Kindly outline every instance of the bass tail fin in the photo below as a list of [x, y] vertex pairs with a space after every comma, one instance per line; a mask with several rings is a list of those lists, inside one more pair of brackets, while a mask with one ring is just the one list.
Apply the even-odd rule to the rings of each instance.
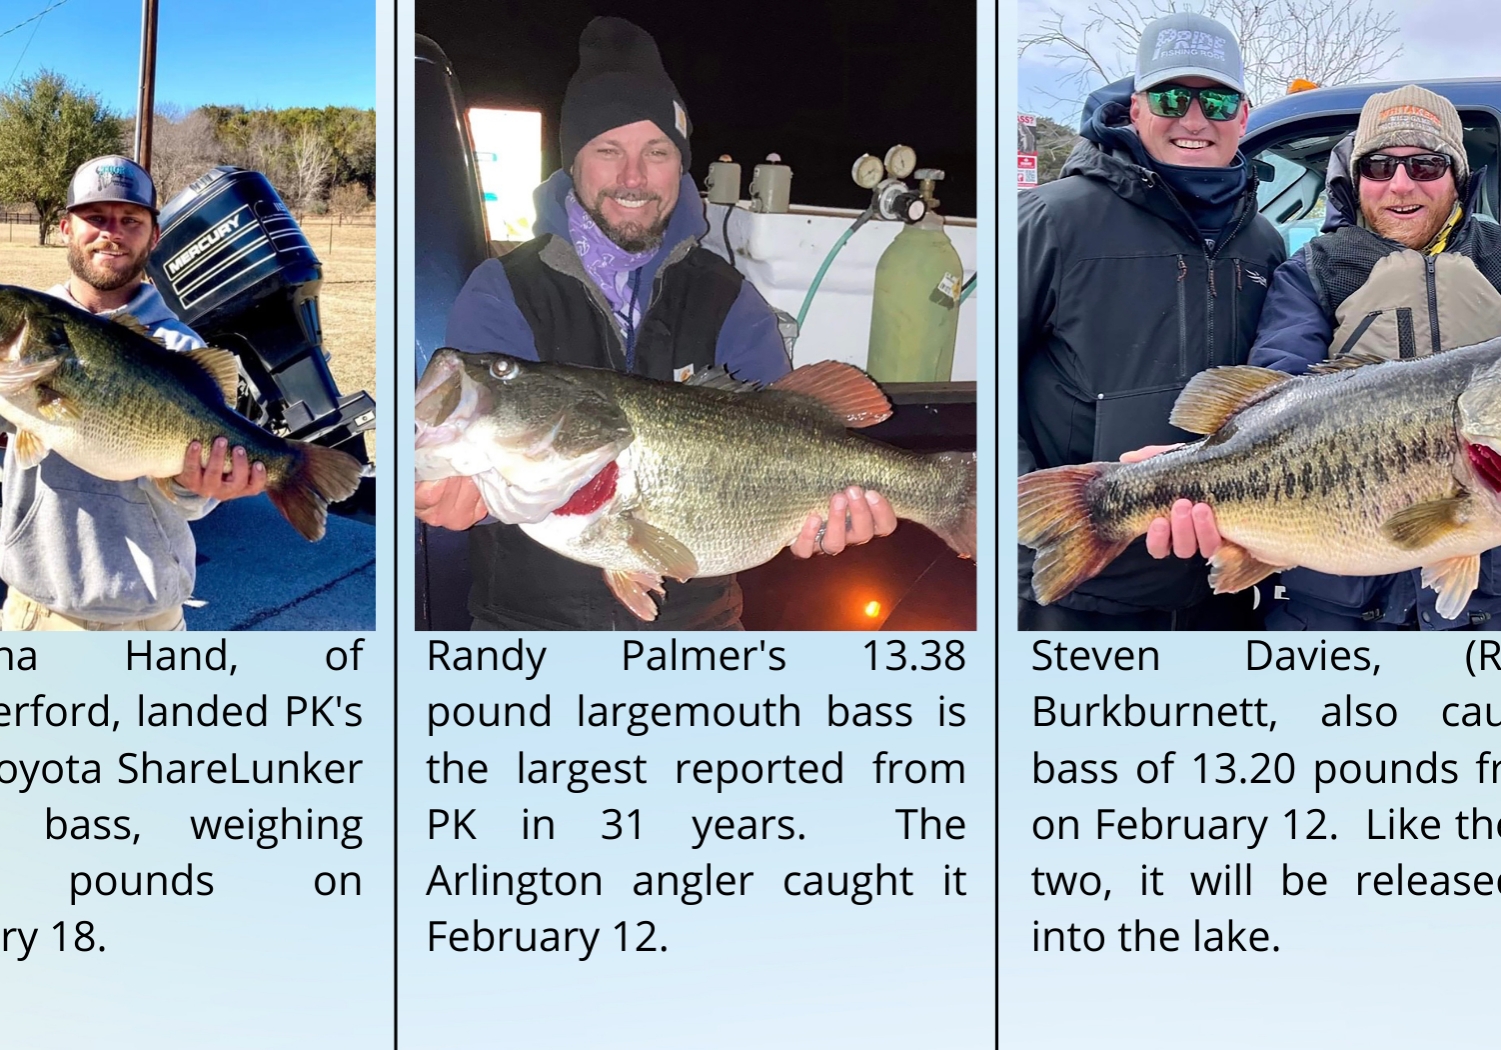
[[945, 520], [937, 523], [923, 522], [962, 557], [972, 559], [976, 558], [977, 538], [977, 457], [975, 452], [940, 452], [930, 457], [945, 473], [952, 475], [957, 498]]
[[364, 471], [362, 464], [352, 456], [339, 450], [299, 441], [289, 441], [296, 457], [294, 469], [277, 486], [268, 485], [267, 494], [273, 504], [299, 533], [309, 541], [318, 541], [325, 533], [328, 504], [349, 498], [355, 493]]
[[1058, 600], [1098, 573], [1127, 547], [1131, 539], [1115, 540], [1102, 536], [1093, 522], [1088, 487], [1116, 465], [1105, 462], [1058, 467], [1029, 473], [1018, 479], [1018, 532], [1020, 542], [1036, 551], [1033, 569], [1033, 588], [1037, 601], [1044, 606]]

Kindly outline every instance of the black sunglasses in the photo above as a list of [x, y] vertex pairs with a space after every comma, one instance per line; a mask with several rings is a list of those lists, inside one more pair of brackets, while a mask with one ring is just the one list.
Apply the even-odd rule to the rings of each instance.
[[1238, 116], [1243, 98], [1242, 93], [1227, 88], [1217, 87], [1196, 88], [1169, 83], [1145, 91], [1150, 111], [1159, 117], [1178, 118], [1186, 115], [1193, 100], [1197, 99], [1206, 118], [1216, 121], [1228, 121]]
[[1383, 182], [1391, 180], [1400, 166], [1406, 169], [1408, 177], [1414, 181], [1426, 182], [1440, 179], [1450, 169], [1451, 161], [1447, 155], [1435, 153], [1423, 153], [1406, 156], [1396, 156], [1380, 153], [1374, 153], [1362, 157], [1356, 166], [1359, 177]]

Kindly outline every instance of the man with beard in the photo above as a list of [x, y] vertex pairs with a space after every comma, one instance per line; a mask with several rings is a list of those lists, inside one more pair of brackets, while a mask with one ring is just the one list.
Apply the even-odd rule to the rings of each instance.
[[[698, 245], [708, 226], [690, 175], [689, 116], [649, 34], [622, 18], [598, 17], [580, 35], [580, 66], [569, 83], [562, 106], [560, 139], [563, 167], [536, 191], [539, 236], [514, 251], [477, 267], [451, 309], [446, 342], [457, 349], [613, 369], [660, 380], [680, 381], [719, 365], [739, 380], [766, 383], [786, 373], [790, 364], [775, 314], [750, 283], [723, 259]], [[487, 511], [471, 478], [418, 484], [415, 509], [422, 521], [454, 529], [469, 529], [473, 629], [737, 629], [742, 597], [733, 577], [670, 581], [656, 621], [641, 622], [607, 589], [600, 570], [562, 557], [528, 539], [515, 526], [483, 523]], [[812, 514], [791, 549], [799, 556], [829, 553], [891, 531], [897, 522], [887, 500], [853, 487], [832, 496], [827, 524]]]
[[[188, 522], [206, 514], [218, 501], [259, 494], [265, 488], [265, 467], [250, 463], [243, 448], [228, 449], [222, 437], [214, 442], [205, 465], [197, 441], [189, 445], [170, 500], [149, 477], [121, 483], [93, 477], [54, 453], [24, 470], [14, 455], [5, 456], [3, 503], [0, 507], [0, 577], [9, 585], [0, 620], [2, 630], [184, 630], [183, 607], [195, 583], [196, 549]], [[146, 261], [158, 237], [155, 187], [148, 173], [126, 157], [104, 156], [84, 163], [72, 177], [60, 230], [67, 243], [71, 278], [47, 292], [96, 315], [143, 326], [150, 335], [178, 353], [203, 346], [203, 341], [169, 311], [155, 289], [143, 280]]]
[[[1354, 134], [1341, 141], [1331, 155], [1327, 176], [1325, 230], [1274, 273], [1249, 363], [1300, 374], [1321, 361], [1357, 354], [1404, 360], [1501, 336], [1501, 227], [1473, 215], [1481, 180], [1470, 175], [1460, 116], [1449, 100], [1414, 84], [1368, 98]], [[1287, 601], [1273, 601], [1266, 622], [1270, 630], [1501, 629], [1501, 567], [1494, 549], [1475, 560], [1475, 588], [1463, 613], [1451, 620], [1437, 614], [1435, 591], [1422, 585], [1422, 570], [1376, 577], [1333, 576], [1301, 568], [1285, 571], [1280, 579]], [[1199, 549], [1210, 554], [1219, 542], [1210, 508], [1184, 501], [1174, 507], [1171, 524], [1159, 522], [1147, 545], [1157, 557]]]

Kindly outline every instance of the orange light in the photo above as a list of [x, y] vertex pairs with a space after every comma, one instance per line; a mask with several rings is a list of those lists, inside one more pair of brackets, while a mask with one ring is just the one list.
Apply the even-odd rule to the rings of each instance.
[[1318, 83], [1302, 78], [1295, 78], [1290, 84], [1288, 90], [1288, 94], [1292, 94], [1315, 89], [1319, 87]]
[[872, 600], [865, 605], [864, 610], [865, 615], [870, 618], [875, 618], [880, 615], [882, 608], [880, 601]]

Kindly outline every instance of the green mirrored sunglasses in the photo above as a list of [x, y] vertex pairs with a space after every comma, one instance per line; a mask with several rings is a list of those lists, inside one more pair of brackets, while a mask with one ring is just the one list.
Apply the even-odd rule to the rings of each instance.
[[1151, 112], [1160, 117], [1177, 118], [1186, 115], [1193, 100], [1197, 99], [1206, 118], [1216, 121], [1227, 121], [1237, 117], [1243, 98], [1242, 93], [1224, 87], [1191, 87], [1175, 84], [1164, 84], [1145, 91]]

